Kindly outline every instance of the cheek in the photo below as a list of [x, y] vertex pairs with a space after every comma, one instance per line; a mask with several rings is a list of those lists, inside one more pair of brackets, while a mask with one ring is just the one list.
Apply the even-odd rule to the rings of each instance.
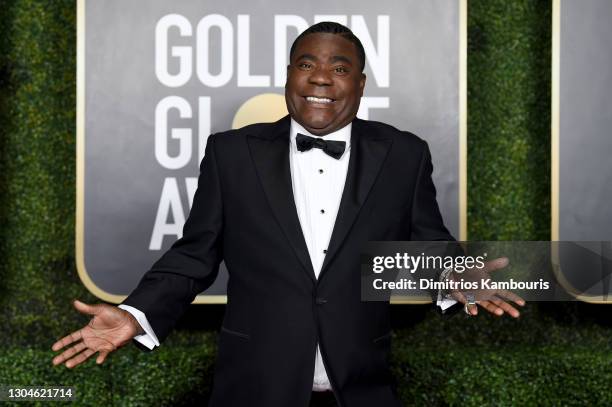
[[288, 87], [286, 93], [286, 97], [287, 103], [293, 106], [297, 106], [302, 104], [303, 100], [299, 95], [297, 91], [295, 86], [293, 87]]
[[305, 76], [298, 73], [293, 75], [288, 79], [287, 83], [291, 91], [291, 93], [299, 93], [300, 90], [307, 84], [307, 80]]

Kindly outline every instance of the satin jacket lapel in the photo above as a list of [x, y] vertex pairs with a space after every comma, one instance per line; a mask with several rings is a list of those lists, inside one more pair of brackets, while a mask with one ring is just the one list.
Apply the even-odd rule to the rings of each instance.
[[280, 226], [307, 274], [314, 284], [316, 279], [304, 237], [301, 228], [293, 194], [289, 158], [289, 140], [290, 120], [288, 116], [277, 122], [270, 133], [248, 135], [247, 139], [253, 160], [261, 183], [273, 212]]
[[318, 280], [321, 280], [350, 230], [378, 175], [387, 155], [392, 142], [390, 138], [381, 137], [375, 134], [368, 134], [362, 121], [357, 119], [353, 121], [351, 140], [351, 151], [345, 184], [338, 213], [325, 259]]

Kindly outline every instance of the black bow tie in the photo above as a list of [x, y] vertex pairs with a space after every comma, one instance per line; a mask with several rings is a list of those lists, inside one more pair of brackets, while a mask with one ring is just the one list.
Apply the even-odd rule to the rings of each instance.
[[298, 151], [307, 151], [313, 148], [318, 148], [323, 150], [327, 154], [335, 159], [339, 159], [342, 155], [345, 149], [346, 144], [344, 141], [326, 140], [319, 138], [311, 137], [297, 132], [296, 141]]

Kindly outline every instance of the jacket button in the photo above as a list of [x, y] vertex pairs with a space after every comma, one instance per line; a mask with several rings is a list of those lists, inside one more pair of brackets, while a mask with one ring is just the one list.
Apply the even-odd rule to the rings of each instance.
[[315, 301], [317, 305], [322, 305], [328, 302], [327, 301], [327, 300], [323, 298], [319, 297], [316, 297]]

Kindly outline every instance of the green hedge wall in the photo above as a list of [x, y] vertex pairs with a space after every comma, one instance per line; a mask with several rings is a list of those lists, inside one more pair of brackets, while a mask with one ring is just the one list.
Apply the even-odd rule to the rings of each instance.
[[473, 240], [550, 240], [550, 137], [551, 23], [552, 1], [469, 1], [468, 19], [468, 200], [469, 238]]
[[[0, 234], [0, 385], [75, 385], [80, 405], [189, 405], [206, 399], [210, 389], [216, 334], [222, 316], [223, 306], [193, 306], [164, 345], [153, 353], [144, 353], [132, 346], [125, 347], [100, 366], [91, 361], [73, 370], [51, 366], [51, 343], [88, 321], [71, 307], [71, 298], [97, 303], [77, 278], [74, 257], [75, 172], [75, 101], [76, 7], [74, 1], [11, 0], [1, 3], [0, 12]], [[460, 315], [441, 319], [429, 306], [394, 306], [393, 370], [406, 405], [557, 405], [588, 404], [612, 405], [610, 386], [612, 379], [612, 322], [604, 306], [573, 304], [530, 304], [519, 321], [485, 316], [469, 320]], [[468, 107], [469, 235], [472, 240], [499, 239], [548, 240], [550, 219], [550, 61], [551, 1], [469, 0]]]

